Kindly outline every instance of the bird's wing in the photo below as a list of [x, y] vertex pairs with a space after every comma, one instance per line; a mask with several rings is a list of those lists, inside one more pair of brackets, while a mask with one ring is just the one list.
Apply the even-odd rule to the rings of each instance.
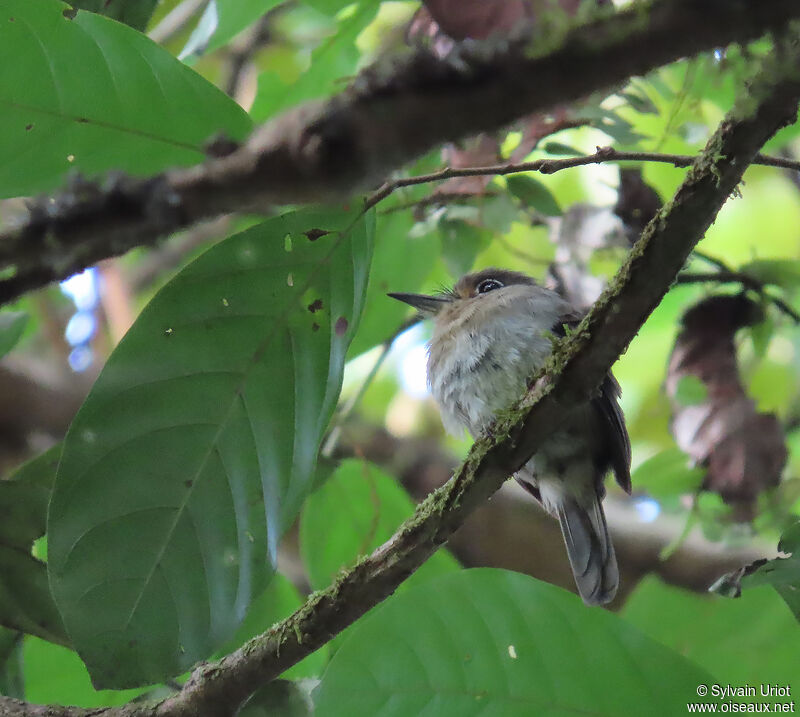
[[[630, 469], [631, 459], [631, 446], [619, 400], [622, 389], [610, 371], [601, 384], [599, 392], [590, 402], [599, 419], [598, 424], [601, 430], [605, 452], [603, 458], [605, 463], [604, 470], [609, 467], [614, 471], [617, 483], [630, 495], [631, 489]], [[576, 313], [563, 315], [552, 329], [553, 334], [563, 337], [567, 334], [567, 329], [576, 328], [582, 317]]]

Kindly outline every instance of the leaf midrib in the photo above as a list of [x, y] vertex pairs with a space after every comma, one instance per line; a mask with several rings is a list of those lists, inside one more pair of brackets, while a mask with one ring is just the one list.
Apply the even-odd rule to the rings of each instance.
[[[219, 440], [236, 406], [237, 397], [241, 395], [250, 373], [257, 361], [281, 329], [288, 326], [288, 318], [299, 305], [303, 294], [309, 288], [318, 271], [329, 262], [330, 258], [365, 215], [361, 213], [356, 219], [339, 232], [329, 251], [317, 262], [316, 270], [312, 270], [301, 291], [294, 292], [293, 300], [287, 302], [286, 308], [274, 323], [271, 331], [254, 350], [246, 366], [242, 371], [242, 380], [233, 392], [233, 397], [198, 467], [192, 475], [192, 483], [180, 504], [176, 507], [175, 516], [166, 534], [158, 554], [145, 578], [125, 621], [122, 629], [127, 630], [170, 543], [182, 515], [199, 481], [199, 477], [202, 473], [213, 451], [217, 449]], [[253, 427], [248, 414], [247, 421], [254, 433]]]

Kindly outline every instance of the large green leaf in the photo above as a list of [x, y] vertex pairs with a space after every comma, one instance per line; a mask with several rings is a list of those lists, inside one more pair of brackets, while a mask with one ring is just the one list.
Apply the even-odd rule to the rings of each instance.
[[58, 445], [20, 467], [10, 479], [0, 480], [0, 625], [22, 631], [62, 645], [69, 642], [60, 617], [50, 594], [45, 565], [31, 554], [33, 543], [45, 533], [47, 505], [62, 446]]
[[651, 640], [613, 614], [583, 605], [574, 595], [525, 575], [496, 569], [459, 571], [390, 598], [386, 604], [361, 621], [335, 655], [314, 696], [317, 716], [349, 715], [435, 715], [439, 717], [481, 715], [526, 716], [573, 715], [676, 715], [685, 710], [686, 701], [695, 701], [697, 685], [710, 681], [707, 673], [674, 652]]
[[798, 678], [798, 644], [800, 629], [777, 595], [767, 588], [746, 591], [740, 600], [727, 600], [711, 595], [700, 595], [666, 585], [654, 577], [646, 577], [626, 603], [622, 614], [625, 619], [654, 639], [679, 652], [711, 672], [721, 684], [790, 683]]
[[98, 686], [127, 686], [158, 681], [182, 671], [229, 639], [273, 569], [278, 540], [296, 515], [313, 482], [318, 444], [338, 397], [346, 351], [361, 313], [371, 251], [372, 217], [339, 210], [307, 210], [276, 217], [219, 243], [188, 266], [158, 293], [111, 356], [66, 436], [49, 512], [49, 567], [51, 587], [71, 638]]
[[359, 34], [375, 16], [380, 5], [380, 0], [360, 0], [353, 12], [341, 21], [336, 32], [320, 44], [313, 52], [309, 69], [294, 83], [287, 85], [273, 72], [265, 72], [259, 77], [257, 94], [250, 115], [257, 121], [262, 121], [305, 100], [313, 99], [329, 95], [338, 89], [344, 89], [342, 82], [355, 72], [360, 55], [355, 43]]
[[[323, 486], [310, 496], [302, 513], [300, 531], [301, 551], [312, 587], [319, 590], [331, 583], [340, 571], [354, 563], [358, 557], [367, 554], [390, 538], [401, 522], [410, 516], [414, 508], [413, 502], [396, 481], [378, 467], [363, 460], [345, 460]], [[459, 565], [449, 552], [442, 549], [424, 564], [411, 580], [426, 579], [459, 569]]]
[[75, 16], [68, 6], [54, 0], [4, 0], [0, 17], [0, 197], [24, 195], [51, 190], [62, 182], [67, 172], [76, 169], [87, 176], [114, 169], [145, 176], [175, 165], [190, 165], [204, 160], [204, 141], [219, 131], [237, 140], [246, 136], [252, 125], [243, 110], [223, 93], [139, 32], [97, 14], [80, 11]]

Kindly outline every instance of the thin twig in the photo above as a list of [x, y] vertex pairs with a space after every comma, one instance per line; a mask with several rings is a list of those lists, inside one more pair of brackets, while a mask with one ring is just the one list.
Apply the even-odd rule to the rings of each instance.
[[696, 249], [692, 252], [692, 256], [700, 259], [716, 267], [722, 271], [728, 272], [732, 271], [729, 266], [721, 260], [702, 251]]
[[[366, 207], [372, 207], [400, 188], [427, 183], [442, 181], [456, 177], [463, 177], [493, 175], [501, 176], [515, 173], [535, 171], [544, 174], [552, 174], [565, 169], [610, 162], [631, 161], [665, 163], [681, 168], [689, 167], [695, 160], [694, 156], [645, 152], [622, 152], [609, 147], [598, 147], [594, 154], [560, 159], [540, 159], [526, 162], [497, 164], [481, 167], [455, 168], [447, 167], [433, 173], [395, 179], [385, 183], [368, 198]], [[751, 164], [791, 169], [800, 171], [800, 161], [758, 154]]]
[[675, 284], [714, 283], [737, 283], [748, 289], [757, 293], [775, 305], [777, 309], [784, 313], [796, 323], [800, 324], [800, 314], [785, 301], [768, 291], [763, 283], [746, 273], [726, 269], [716, 272], [701, 273], [697, 272], [683, 272], [677, 276]]

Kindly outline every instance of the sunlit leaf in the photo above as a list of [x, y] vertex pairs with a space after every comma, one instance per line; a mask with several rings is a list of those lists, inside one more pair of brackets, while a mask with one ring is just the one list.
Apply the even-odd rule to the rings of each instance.
[[553, 716], [587, 714], [612, 717], [641, 714], [642, 706], [647, 704], [647, 714], [672, 716], [685, 709], [687, 700], [695, 700], [697, 684], [707, 684], [710, 675], [670, 649], [661, 646], [613, 614], [584, 606], [576, 596], [522, 574], [493, 569], [465, 570], [435, 580], [393, 597], [358, 623], [334, 657], [314, 695], [316, 713], [322, 717], [369, 715], [374, 716], [431, 714], [439, 717], [483, 715]]
[[45, 704], [49, 703], [66, 704], [89, 708], [124, 704], [144, 691], [143, 689], [118, 691], [106, 690], [97, 691], [93, 687], [85, 665], [73, 650], [30, 636], [26, 636], [23, 645], [23, 661], [25, 669], [25, 698], [31, 702]]
[[684, 375], [678, 380], [674, 395], [674, 399], [683, 406], [689, 406], [702, 404], [708, 399], [708, 390], [705, 384], [697, 377], [693, 375]]
[[139, 32], [95, 13], [80, 11], [73, 18], [68, 6], [54, 0], [5, 0], [0, 17], [0, 197], [27, 195], [47, 191], [62, 183], [67, 172], [78, 170], [87, 176], [115, 169], [139, 175], [152, 174], [170, 166], [195, 164], [205, 159], [204, 144], [214, 134], [223, 133], [234, 139], [243, 139], [252, 127], [249, 118], [234, 101]]
[[24, 332], [28, 319], [28, 314], [24, 312], [5, 311], [0, 313], [0, 359], [14, 348]]
[[654, 497], [672, 496], [695, 491], [699, 488], [705, 472], [701, 469], [690, 466], [688, 457], [677, 447], [662, 451], [646, 460], [636, 468], [631, 477], [631, 482], [639, 489], [644, 490]]
[[190, 264], [156, 295], [110, 357], [66, 436], [48, 516], [50, 585], [73, 642], [98, 686], [127, 686], [160, 681], [191, 666], [230, 638], [274, 568], [277, 544], [313, 485], [318, 445], [338, 397], [346, 351], [360, 317], [369, 266], [373, 219], [334, 209], [299, 211], [276, 217], [221, 242]]
[[[319, 590], [332, 582], [340, 571], [385, 542], [414, 510], [414, 504], [401, 486], [378, 467], [363, 460], [351, 459], [344, 462], [319, 490], [310, 496], [302, 513], [300, 531], [301, 551], [312, 587]], [[421, 567], [410, 581], [424, 580], [458, 569], [459, 565], [448, 551], [442, 549]]]
[[755, 355], [759, 358], [764, 358], [766, 354], [771, 339], [776, 328], [774, 320], [769, 316], [765, 314], [765, 320], [749, 327], [749, 331], [752, 342]]
[[312, 52], [311, 65], [293, 84], [287, 85], [273, 72], [266, 72], [259, 76], [257, 95], [250, 113], [254, 120], [262, 121], [305, 100], [327, 96], [346, 86], [345, 80], [355, 72], [360, 55], [355, 43], [357, 37], [375, 15], [380, 5], [379, 0], [361, 0], [351, 13], [339, 23], [337, 31], [323, 42]]

